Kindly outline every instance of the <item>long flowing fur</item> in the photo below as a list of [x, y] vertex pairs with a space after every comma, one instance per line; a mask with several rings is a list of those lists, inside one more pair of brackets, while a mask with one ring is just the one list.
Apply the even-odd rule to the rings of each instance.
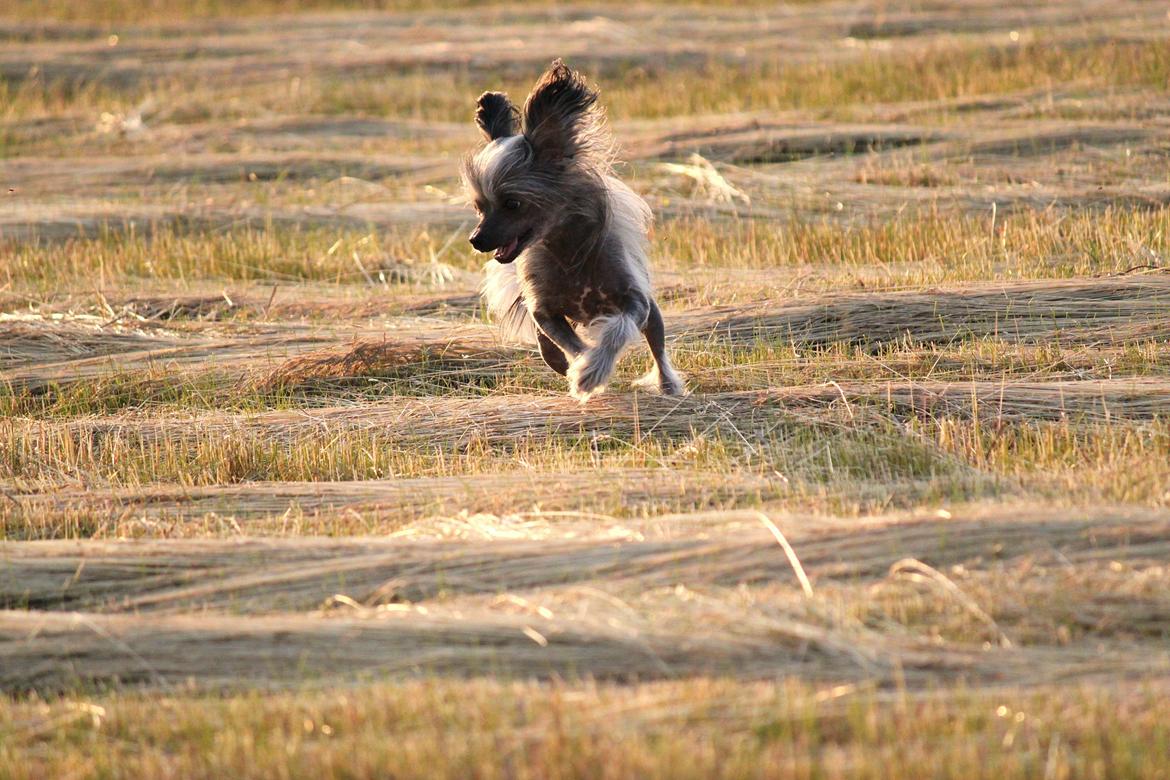
[[535, 324], [524, 301], [516, 264], [501, 264], [493, 260], [484, 265], [484, 278], [480, 287], [481, 296], [490, 314], [499, 325], [501, 337], [505, 342], [526, 345], [536, 345], [537, 336]]
[[648, 259], [648, 232], [652, 223], [652, 213], [645, 201], [625, 183], [609, 174], [604, 177], [608, 212], [605, 228], [607, 232], [621, 248], [620, 257], [639, 291], [648, 296], [652, 290]]
[[[616, 258], [631, 278], [632, 286], [648, 298], [652, 292], [647, 258], [647, 233], [653, 216], [645, 201], [623, 182], [609, 174], [604, 177], [607, 204], [606, 233], [617, 247]], [[588, 325], [588, 339], [594, 345], [569, 365], [570, 394], [583, 402], [602, 392], [623, 351], [639, 337], [642, 324], [623, 314], [600, 316]]]

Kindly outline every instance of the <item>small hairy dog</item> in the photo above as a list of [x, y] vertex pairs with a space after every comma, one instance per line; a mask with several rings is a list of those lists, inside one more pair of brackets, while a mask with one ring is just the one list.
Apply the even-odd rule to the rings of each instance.
[[651, 292], [646, 252], [651, 213], [644, 200], [612, 174], [613, 146], [595, 90], [558, 58], [539, 79], [520, 110], [501, 92], [485, 92], [478, 100], [475, 121], [489, 143], [464, 161], [461, 174], [481, 220], [468, 239], [477, 251], [493, 252], [481, 291], [488, 309], [500, 320], [507, 338], [528, 343], [535, 341], [547, 366], [568, 378], [570, 395], [583, 401], [603, 391], [623, 350], [642, 333], [647, 340], [655, 366], [634, 384], [674, 396], [684, 392], [683, 382], [671, 366], [665, 349], [663, 320]]

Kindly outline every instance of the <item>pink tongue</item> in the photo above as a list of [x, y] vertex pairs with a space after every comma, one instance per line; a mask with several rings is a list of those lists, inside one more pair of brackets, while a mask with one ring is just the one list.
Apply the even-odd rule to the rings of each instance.
[[497, 250], [496, 255], [498, 257], [508, 257], [512, 252], [515, 249], [518, 239], [514, 239], [506, 245]]

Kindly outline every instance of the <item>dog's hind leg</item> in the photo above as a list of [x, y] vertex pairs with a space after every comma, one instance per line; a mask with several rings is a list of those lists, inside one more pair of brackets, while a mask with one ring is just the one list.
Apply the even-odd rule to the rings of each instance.
[[638, 292], [630, 293], [620, 313], [596, 318], [591, 324], [591, 329], [598, 333], [595, 344], [571, 362], [568, 373], [571, 395], [583, 402], [588, 400], [591, 396], [602, 392], [622, 352], [629, 343], [635, 339], [646, 321], [649, 307], [649, 299]]
[[648, 373], [633, 383], [635, 387], [656, 390], [665, 395], [685, 395], [685, 386], [681, 377], [676, 373], [671, 364], [665, 348], [665, 333], [663, 320], [656, 302], [651, 300], [646, 323], [642, 330], [654, 360], [654, 365]]
[[569, 367], [569, 362], [564, 352], [547, 336], [542, 332], [538, 332], [537, 336], [539, 349], [544, 362], [552, 369], [562, 376], [566, 375]]

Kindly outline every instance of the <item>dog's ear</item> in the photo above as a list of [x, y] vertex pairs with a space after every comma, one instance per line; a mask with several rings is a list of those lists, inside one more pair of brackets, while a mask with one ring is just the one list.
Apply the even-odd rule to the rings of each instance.
[[522, 113], [524, 134], [538, 159], [549, 162], [555, 162], [570, 158], [589, 150], [596, 142], [601, 123], [601, 114], [595, 107], [598, 95], [579, 74], [571, 70], [561, 59], [556, 59], [541, 77], [526, 100]]
[[517, 114], [517, 110], [506, 94], [499, 92], [485, 92], [478, 98], [475, 119], [477, 125], [489, 141], [518, 134], [519, 130]]

